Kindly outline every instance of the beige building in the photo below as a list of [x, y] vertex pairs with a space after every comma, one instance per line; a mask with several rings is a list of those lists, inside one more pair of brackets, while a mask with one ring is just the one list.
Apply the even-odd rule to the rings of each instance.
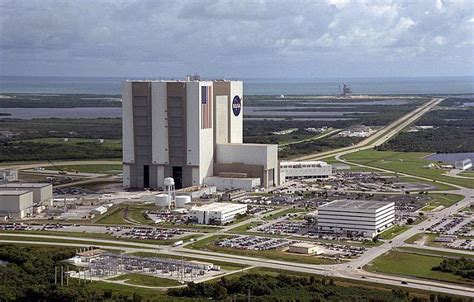
[[296, 243], [289, 246], [289, 252], [301, 254], [320, 254], [323, 252], [322, 251], [319, 246], [308, 243], [301, 242], [303, 243]]
[[0, 190], [0, 216], [5, 217], [16, 219], [22, 219], [28, 215], [33, 213], [33, 194], [31, 191], [23, 190]]
[[0, 184], [0, 191], [7, 190], [22, 190], [31, 191], [33, 195], [33, 203], [36, 205], [44, 204], [42, 205], [51, 205], [53, 194], [53, 188], [52, 184], [48, 183], [8, 183], [4, 184]]

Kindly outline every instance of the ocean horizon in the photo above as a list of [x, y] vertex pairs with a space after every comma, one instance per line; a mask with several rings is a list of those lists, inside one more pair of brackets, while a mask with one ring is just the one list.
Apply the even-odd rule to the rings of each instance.
[[[320, 78], [302, 79], [242, 78], [230, 78], [244, 81], [244, 93], [250, 95], [336, 95], [340, 93], [340, 86], [344, 83], [351, 87], [354, 95], [365, 94], [371, 95], [376, 94], [474, 94], [474, 76], [461, 76], [457, 77], [376, 77]], [[0, 76], [0, 93], [27, 93], [50, 94], [121, 94], [121, 81], [128, 79], [173, 79], [172, 77], [62, 77], [40, 76]], [[173, 78], [183, 79], [178, 77]]]

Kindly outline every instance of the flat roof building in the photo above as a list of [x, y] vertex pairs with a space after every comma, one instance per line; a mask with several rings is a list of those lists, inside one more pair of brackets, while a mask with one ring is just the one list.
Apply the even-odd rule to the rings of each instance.
[[281, 161], [280, 164], [280, 182], [282, 183], [290, 179], [301, 178], [318, 178], [329, 177], [332, 173], [332, 166], [322, 161]]
[[23, 190], [9, 190], [0, 190], [0, 216], [6, 216], [10, 218], [21, 219], [25, 217], [29, 214], [33, 214], [33, 194], [31, 191]]
[[46, 204], [50, 205], [52, 200], [53, 194], [53, 188], [52, 184], [48, 183], [7, 183], [3, 184], [0, 184], [0, 191], [5, 190], [25, 190], [33, 192], [33, 202], [35, 205]]
[[322, 254], [323, 252], [319, 246], [309, 243], [303, 242], [299, 242], [301, 243], [296, 243], [289, 246], [289, 252], [300, 254]]
[[457, 161], [455, 161], [455, 165], [454, 165], [456, 169], [465, 170], [471, 169], [473, 166], [471, 159], [468, 158], [463, 160]]
[[346, 200], [336, 200], [319, 207], [317, 221], [319, 231], [347, 235], [352, 235], [368, 237], [373, 237], [392, 225], [395, 218], [395, 213], [394, 202], [365, 200]]
[[243, 144], [243, 82], [220, 80], [212, 81], [204, 81], [189, 79], [185, 81], [124, 81], [123, 86], [122, 104], [123, 118], [123, 183], [125, 188], [162, 188], [164, 177], [174, 177], [176, 189], [204, 184], [207, 177], [218, 177], [223, 173], [244, 173], [246, 178], [260, 178], [263, 188], [279, 184], [278, 161], [278, 150], [276, 145]]
[[246, 214], [247, 210], [247, 205], [243, 204], [239, 204], [219, 202], [220, 203], [212, 203], [205, 205], [191, 208], [189, 212], [188, 217], [189, 221], [201, 224], [210, 224], [223, 225], [230, 222], [235, 220], [237, 214]]

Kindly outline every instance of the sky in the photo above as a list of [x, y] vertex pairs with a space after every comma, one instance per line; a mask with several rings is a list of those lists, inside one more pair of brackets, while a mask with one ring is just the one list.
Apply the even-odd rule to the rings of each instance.
[[193, 0], [160, 1], [156, 0], [0, 0], [0, 75], [67, 76], [133, 76], [156, 77], [179, 76], [197, 73], [207, 77], [280, 78], [378, 77], [419, 76], [474, 76], [474, 0], [413, 0], [409, 1], [347, 0]]

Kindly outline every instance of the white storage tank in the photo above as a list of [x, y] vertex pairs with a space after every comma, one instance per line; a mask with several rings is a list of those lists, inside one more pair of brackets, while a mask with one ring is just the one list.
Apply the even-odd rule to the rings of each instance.
[[164, 185], [167, 187], [174, 186], [175, 184], [174, 179], [170, 177], [168, 177], [164, 179]]
[[155, 196], [155, 203], [157, 207], [170, 207], [171, 203], [171, 199], [169, 195], [167, 194], [159, 194]]
[[183, 196], [176, 196], [176, 208], [184, 208], [185, 206], [185, 204], [191, 203], [191, 197], [186, 195], [181, 195]]

